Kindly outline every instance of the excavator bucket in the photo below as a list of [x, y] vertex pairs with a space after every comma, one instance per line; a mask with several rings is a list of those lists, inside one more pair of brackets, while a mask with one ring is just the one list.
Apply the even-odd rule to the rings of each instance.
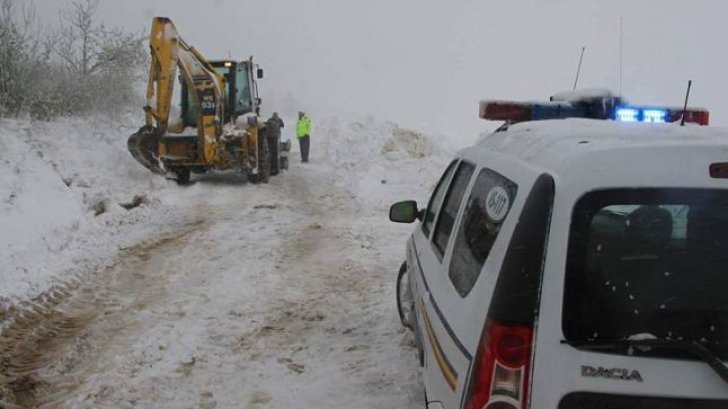
[[128, 140], [128, 148], [132, 156], [145, 167], [157, 174], [164, 175], [167, 174], [158, 158], [158, 148], [160, 136], [157, 130], [153, 127], [144, 126], [135, 133], [130, 136]]

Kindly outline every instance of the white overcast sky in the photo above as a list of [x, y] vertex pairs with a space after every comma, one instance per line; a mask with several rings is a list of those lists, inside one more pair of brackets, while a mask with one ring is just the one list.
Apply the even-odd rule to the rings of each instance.
[[[619, 21], [623, 17], [623, 95], [633, 103], [681, 105], [688, 79], [693, 79], [691, 105], [709, 108], [713, 125], [728, 125], [728, 0], [456, 0], [450, 1], [408, 0], [102, 0], [98, 16], [106, 25], [148, 31], [152, 16], [171, 16], [183, 38], [212, 59], [232, 55], [241, 59], [253, 54], [266, 71], [266, 79], [260, 84], [266, 110], [278, 109], [290, 92], [301, 109], [311, 112], [314, 119], [347, 113], [371, 115], [460, 140], [472, 140], [478, 130], [489, 129], [489, 125], [477, 119], [477, 101], [487, 98], [545, 100], [552, 94], [572, 87], [581, 46], [586, 50], [579, 86], [619, 89]], [[57, 12], [68, 3], [63, 0], [33, 0], [43, 20], [50, 27], [57, 21]]]

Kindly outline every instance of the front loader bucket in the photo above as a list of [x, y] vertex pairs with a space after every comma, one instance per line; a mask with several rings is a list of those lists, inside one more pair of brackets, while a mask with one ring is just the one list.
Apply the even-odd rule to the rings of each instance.
[[156, 128], [144, 126], [137, 132], [131, 135], [128, 140], [128, 148], [132, 156], [145, 167], [157, 174], [163, 175], [167, 173], [162, 167], [162, 165], [158, 158], [158, 148], [160, 136]]

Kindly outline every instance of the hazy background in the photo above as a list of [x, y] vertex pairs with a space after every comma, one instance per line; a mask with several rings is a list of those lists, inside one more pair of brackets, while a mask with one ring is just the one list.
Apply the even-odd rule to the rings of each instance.
[[[215, 0], [211, 1], [187, 0], [102, 0], [98, 15], [107, 25], [148, 32], [152, 16], [171, 16], [183, 38], [211, 59], [230, 55], [241, 60], [252, 54], [267, 72], [261, 88], [265, 111], [302, 108], [312, 114], [313, 119], [348, 113], [365, 114], [447, 137], [458, 143], [472, 141], [477, 133], [493, 126], [477, 119], [477, 101], [486, 98], [533, 99], [546, 100], [549, 95], [572, 87], [581, 46], [587, 47], [579, 86], [619, 89], [619, 36], [620, 16], [624, 23], [623, 71], [622, 92], [632, 103], [681, 105], [688, 79], [694, 80], [690, 105], [710, 108], [712, 125], [728, 125], [728, 0], [518, 0], [506, 1], [468, 0], [446, 1], [400, 0]], [[49, 26], [58, 22], [57, 11], [68, 3], [57, 0], [34, 0], [40, 16]]]

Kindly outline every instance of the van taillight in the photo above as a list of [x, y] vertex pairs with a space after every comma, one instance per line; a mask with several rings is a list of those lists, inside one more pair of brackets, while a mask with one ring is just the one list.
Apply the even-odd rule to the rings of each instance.
[[488, 318], [483, 332], [476, 357], [475, 367], [470, 383], [465, 409], [528, 409], [529, 405], [528, 398], [529, 391], [531, 358], [533, 335], [533, 328], [528, 326], [504, 324]]

